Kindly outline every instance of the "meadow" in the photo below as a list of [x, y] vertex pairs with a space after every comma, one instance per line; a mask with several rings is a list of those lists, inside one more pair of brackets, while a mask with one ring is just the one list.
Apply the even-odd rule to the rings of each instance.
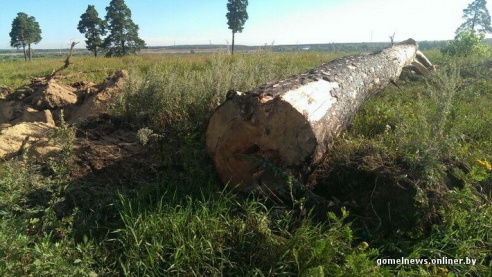
[[[154, 140], [147, 145], [157, 156], [158, 171], [150, 176], [129, 175], [124, 184], [110, 188], [95, 188], [90, 184], [69, 178], [71, 152], [70, 145], [76, 134], [75, 127], [62, 125], [53, 137], [64, 146], [63, 158], [49, 161], [53, 170], [47, 172], [39, 162], [19, 159], [0, 161], [0, 275], [5, 276], [489, 276], [492, 268], [492, 108], [492, 68], [481, 59], [452, 59], [432, 50], [424, 53], [438, 66], [438, 71], [428, 79], [405, 72], [397, 83], [401, 89], [392, 86], [367, 101], [348, 128], [336, 141], [333, 148], [313, 175], [314, 193], [335, 203], [329, 211], [321, 211], [310, 205], [304, 214], [306, 200], [294, 194], [285, 202], [272, 201], [259, 194], [234, 194], [221, 184], [205, 151], [204, 131], [213, 109], [223, 101], [229, 89], [247, 91], [267, 82], [303, 72], [343, 55], [335, 52], [300, 52], [276, 53], [267, 51], [230, 56], [225, 54], [142, 55], [113, 58], [74, 57], [72, 65], [64, 72], [66, 83], [82, 80], [99, 83], [121, 68], [129, 71], [129, 79], [109, 113], [110, 118], [121, 128], [134, 131], [142, 141]], [[0, 61], [0, 85], [13, 88], [28, 84], [31, 77], [49, 74], [62, 65], [62, 58], [38, 58], [29, 63], [18, 60]], [[475, 259], [475, 265], [462, 263], [430, 264], [431, 259]], [[396, 264], [401, 257], [430, 262], [426, 264]], [[67, 208], [68, 195], [80, 192], [79, 202]]]

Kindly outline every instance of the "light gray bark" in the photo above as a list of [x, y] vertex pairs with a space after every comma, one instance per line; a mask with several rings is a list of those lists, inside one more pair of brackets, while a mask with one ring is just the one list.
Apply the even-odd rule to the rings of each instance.
[[251, 91], [244, 93], [229, 90], [226, 101], [216, 109], [210, 120], [206, 133], [207, 149], [213, 160], [218, 173], [222, 181], [240, 190], [249, 190], [262, 185], [275, 190], [282, 184], [282, 178], [276, 169], [288, 170], [295, 176], [306, 176], [323, 157], [330, 147], [334, 138], [342, 132], [368, 97], [382, 90], [389, 84], [398, 79], [404, 67], [410, 67], [422, 74], [428, 75], [434, 68], [430, 62], [418, 49], [417, 43], [410, 39], [402, 43], [375, 53], [344, 57], [322, 65], [306, 73], [293, 76], [286, 79], [265, 84]]

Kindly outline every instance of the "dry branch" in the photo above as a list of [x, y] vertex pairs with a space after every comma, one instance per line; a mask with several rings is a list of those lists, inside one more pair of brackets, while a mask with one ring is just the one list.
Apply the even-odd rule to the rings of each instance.
[[73, 50], [75, 45], [79, 43], [80, 42], [72, 42], [71, 45], [70, 49], [69, 54], [64, 62], [64, 65], [58, 69], [53, 72], [49, 77], [48, 79], [51, 79], [58, 75], [59, 73], [69, 67], [70, 63], [70, 59], [73, 54]]
[[307, 177], [313, 167], [320, 161], [331, 146], [333, 139], [341, 133], [367, 98], [383, 89], [390, 83], [398, 79], [404, 67], [411, 67], [418, 72], [425, 75], [429, 74], [434, 68], [430, 62], [418, 49], [417, 43], [410, 39], [402, 43], [375, 53], [344, 57], [322, 65], [306, 73], [293, 76], [286, 79], [265, 84], [251, 91], [244, 93], [229, 90], [226, 101], [216, 109], [210, 120], [206, 133], [207, 149], [213, 160], [218, 173], [222, 181], [243, 190], [248, 190], [264, 185], [275, 190], [277, 184], [283, 183], [277, 169], [287, 170], [296, 176]]

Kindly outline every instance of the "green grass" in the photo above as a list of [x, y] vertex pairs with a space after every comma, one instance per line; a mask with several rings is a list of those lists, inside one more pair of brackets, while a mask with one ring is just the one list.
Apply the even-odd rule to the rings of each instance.
[[[247, 91], [263, 83], [298, 73], [335, 58], [335, 53], [310, 53], [228, 55], [133, 56], [117, 59], [95, 59], [91, 57], [74, 57], [72, 66], [64, 73], [73, 76], [65, 81], [87, 80], [99, 82], [119, 69], [129, 69], [130, 79], [111, 111], [121, 125], [138, 130], [152, 130], [158, 137], [156, 149], [164, 166], [158, 177], [146, 179], [136, 175], [128, 184], [138, 184], [138, 188], [121, 186], [114, 190], [97, 189], [66, 177], [71, 154], [69, 146], [74, 134], [71, 128], [63, 125], [53, 136], [65, 150], [46, 166], [18, 160], [0, 162], [0, 276], [363, 276], [488, 276], [492, 265], [492, 204], [492, 130], [492, 85], [490, 68], [476, 67], [477, 61], [452, 61], [431, 52], [429, 57], [443, 64], [435, 75], [427, 79], [405, 74], [398, 82], [403, 91], [391, 87], [370, 99], [360, 111], [348, 129], [335, 143], [334, 147], [318, 170], [316, 194], [338, 203], [328, 213], [320, 214], [316, 208], [306, 215], [299, 213], [298, 205], [304, 199], [294, 199], [295, 205], [278, 205], [257, 195], [234, 195], [220, 184], [204, 151], [204, 130], [211, 112], [223, 99], [228, 89]], [[49, 73], [61, 65], [60, 61], [52, 59], [35, 59], [30, 63], [6, 61], [0, 63], [0, 84], [14, 87], [28, 83], [30, 77]], [[378, 259], [387, 258], [470, 258], [478, 260], [476, 265], [377, 265]], [[80, 200], [75, 208], [63, 208], [69, 196], [80, 191]], [[186, 174], [170, 169], [177, 161]]]
[[[379, 271], [367, 258], [372, 252], [353, 250], [351, 246], [351, 232], [348, 226], [343, 225], [342, 220], [333, 215], [331, 222], [316, 225], [308, 220], [297, 222], [295, 229], [290, 229], [296, 219], [286, 210], [280, 211], [274, 219], [270, 217], [272, 211], [259, 201], [254, 199], [238, 203], [234, 196], [223, 192], [212, 195], [189, 196], [184, 197], [175, 189], [168, 190], [171, 184], [162, 184], [159, 188], [168, 187], [164, 192], [139, 195], [135, 199], [129, 200], [122, 197], [120, 214], [124, 224], [123, 228], [116, 230], [114, 241], [115, 252], [120, 254], [115, 257], [120, 271], [129, 276], [151, 276], [174, 275], [197, 276], [203, 275], [214, 276], [240, 276], [263, 275], [288, 276], [309, 275], [314, 272], [323, 272], [332, 275], [350, 267], [360, 267], [361, 262], [372, 266], [365, 270]], [[348, 264], [337, 262], [348, 257], [358, 260]], [[153, 196], [160, 195], [160, 199]]]

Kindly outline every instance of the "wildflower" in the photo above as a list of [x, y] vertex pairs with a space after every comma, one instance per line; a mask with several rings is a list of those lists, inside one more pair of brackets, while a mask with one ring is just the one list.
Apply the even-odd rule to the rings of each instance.
[[476, 160], [477, 162], [485, 168], [490, 171], [492, 171], [492, 164], [486, 161], [482, 160]]
[[361, 250], [363, 250], [369, 247], [369, 244], [366, 242], [364, 241], [362, 242], [358, 245], [358, 248]]

